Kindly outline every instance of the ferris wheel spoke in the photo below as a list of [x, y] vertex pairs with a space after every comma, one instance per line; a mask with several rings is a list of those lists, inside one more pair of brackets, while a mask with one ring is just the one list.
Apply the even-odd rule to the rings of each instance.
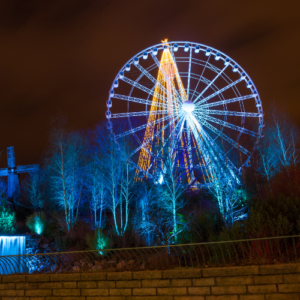
[[136, 64], [138, 65], [134, 65], [140, 70], [140, 72], [153, 82], [156, 86], [158, 86], [161, 90], [162, 91], [166, 94], [168, 93], [167, 89], [158, 81], [146, 70], [139, 64]]
[[225, 67], [221, 70], [220, 71], [214, 78], [204, 89], [197, 97], [193, 102], [196, 103], [200, 98], [214, 83], [225, 70], [227, 67], [227, 65], [225, 65]]
[[154, 176], [153, 176], [149, 173], [142, 169], [139, 165], [135, 163], [130, 159], [128, 159], [130, 163], [133, 163], [131, 164], [135, 166], [134, 167], [140, 171], [140, 172], [144, 174], [144, 176], [148, 177], [149, 178], [154, 179]]
[[170, 79], [168, 75], [166, 74], [164, 69], [161, 65], [156, 56], [152, 53], [151, 54], [151, 55], [159, 70], [160, 70], [164, 77], [168, 82], [172, 88], [172, 91], [175, 93], [176, 97], [175, 97], [178, 102], [182, 103], [182, 101], [179, 94], [178, 93], [178, 92], [175, 87], [173, 83]]
[[[180, 118], [180, 119], [175, 126], [171, 131], [168, 138], [164, 140], [164, 142], [161, 148], [156, 155], [153, 153], [148, 149], [146, 151], [151, 155], [154, 157], [161, 159], [160, 155], [161, 153], [165, 148], [165, 147], [169, 141], [170, 140], [174, 141], [175, 140], [174, 136], [177, 137], [178, 133], [178, 127], [181, 126], [184, 119], [184, 115], [183, 114]], [[152, 167], [153, 163], [152, 162], [149, 166], [148, 170]], [[173, 134], [177, 132], [177, 134]], [[172, 148], [171, 146], [170, 148]]]
[[206, 115], [202, 114], [198, 114], [200, 117], [212, 122], [232, 129], [238, 131], [242, 133], [245, 133], [257, 138], [258, 136], [259, 138], [259, 134], [257, 134], [257, 133], [239, 126], [235, 125], [219, 119]]
[[182, 101], [183, 102], [187, 100], [186, 98], [186, 94], [184, 90], [183, 84], [182, 83], [181, 78], [178, 71], [176, 60], [173, 50], [173, 48], [172, 47], [170, 53], [173, 60], [174, 67], [175, 71], [175, 76], [176, 76], [179, 87], [180, 92]]
[[171, 139], [173, 140], [174, 136], [177, 136], [176, 131], [178, 134], [178, 127], [180, 127], [184, 118], [184, 115], [182, 115], [178, 118], [180, 118], [176, 125], [172, 129], [170, 133], [168, 138], [164, 140], [164, 142], [161, 149], [160, 149], [158, 153], [160, 153]]
[[170, 126], [170, 125], [176, 121], [180, 117], [175, 117], [177, 118], [173, 119], [169, 122], [162, 128], [148, 139], [142, 143], [139, 147], [132, 152], [129, 157], [130, 157], [136, 153], [147, 144], [152, 141], [153, 141], [154, 138], [160, 135], [160, 133]]
[[196, 103], [195, 101], [195, 104], [199, 106], [199, 105], [216, 96], [228, 89], [232, 87], [237, 84], [243, 80], [245, 80], [241, 78], [237, 80], [228, 85], [212, 94], [208, 96]]
[[197, 91], [198, 86], [202, 79], [202, 77], [206, 68], [208, 63], [211, 56], [209, 55], [203, 68], [200, 76], [195, 89], [194, 88], [194, 92], [191, 98], [191, 102], [192, 100], [194, 103], [193, 99], [196, 89]]
[[[174, 128], [172, 128], [168, 138], [164, 140], [163, 144], [161, 148], [156, 155], [153, 153], [148, 149], [147, 150], [148, 153], [154, 157], [159, 157], [160, 153], [165, 149], [165, 147], [169, 141], [174, 135], [173, 135], [174, 133], [178, 128], [181, 123], [181, 122], [184, 117], [184, 115], [182, 115], [181, 117], [180, 115], [180, 119], [177, 123]], [[149, 169], [151, 168], [152, 164], [150, 164]]]
[[259, 117], [262, 115], [259, 113], [252, 113], [242, 112], [230, 111], [212, 110], [204, 110], [200, 109], [202, 110], [197, 110], [198, 112], [202, 114], [202, 113], [206, 115], [211, 115], [209, 114], [216, 115], [220, 115], [233, 116], [250, 117]]
[[187, 100], [189, 100], [190, 84], [191, 67], [192, 55], [192, 48], [190, 48], [189, 62], [188, 77], [187, 93]]
[[166, 98], [160, 94], [159, 94], [148, 88], [124, 76], [122, 79], [125, 82], [149, 94], [150, 94], [155, 97], [165, 102], [167, 101], [167, 98]]
[[[237, 183], [241, 183], [236, 175], [237, 169], [233, 163], [231, 161], [225, 154], [217, 145], [207, 132], [204, 130], [193, 116], [191, 116], [191, 117], [195, 123], [195, 124], [203, 139], [209, 149], [213, 149], [212, 155], [216, 162], [219, 166], [219, 167], [214, 170], [214, 172], [216, 172], [220, 173], [220, 169], [225, 175], [224, 169], [220, 166], [222, 161], [224, 163], [224, 167], [229, 170], [230, 174]], [[217, 157], [219, 157], [219, 160], [217, 160]]]
[[233, 98], [225, 100], [218, 101], [206, 104], [200, 106], [201, 109], [204, 108], [217, 106], [232, 103], [249, 99], [257, 97], [257, 94], [249, 94], [249, 95]]
[[131, 134], [144, 129], [148, 126], [152, 126], [160, 122], [168, 120], [170, 117], [171, 116], [167, 116], [162, 118], [161, 118], [152, 122], [150, 122], [148, 123], [135, 128], [133, 128], [123, 133], [114, 136], [118, 139], [130, 134]]
[[[211, 145], [213, 149], [217, 152], [220, 159], [222, 161], [227, 165], [230, 165], [231, 168], [237, 172], [237, 168], [236, 167], [220, 148], [218, 146], [215, 142], [210, 136], [209, 133], [208, 135], [202, 126], [201, 128], [198, 122], [197, 126], [201, 132], [202, 135], [204, 140], [206, 141], [208, 145]], [[233, 173], [233, 174], [235, 173], [231, 170]], [[236, 177], [235, 174], [234, 176]]]
[[209, 144], [207, 149], [207, 145], [203, 142], [203, 140], [200, 135], [199, 130], [197, 130], [196, 125], [190, 117], [188, 117], [188, 123], [191, 130], [195, 139], [200, 150], [200, 152], [206, 164], [210, 171], [210, 173], [212, 172], [211, 167], [212, 164], [213, 166], [213, 167], [217, 169], [216, 165], [214, 164], [218, 164], [218, 163], [215, 158], [216, 157], [214, 153], [212, 153]]
[[175, 149], [175, 146], [178, 140], [181, 135], [182, 132], [185, 119], [185, 116], [183, 116], [183, 117], [178, 124], [180, 123], [180, 126], [179, 130], [175, 130], [173, 134], [174, 134], [173, 138], [172, 139], [171, 151]]
[[202, 117], [201, 120], [201, 124], [202, 124], [212, 131], [217, 135], [222, 138], [233, 146], [237, 149], [245, 154], [245, 155], [250, 156], [251, 154], [249, 151], [226, 135], [213, 126], [207, 122]]
[[131, 117], [142, 116], [157, 115], [166, 114], [169, 112], [166, 110], [161, 110], [157, 111], [158, 110], [154, 111], [144, 111], [138, 112], [120, 113], [113, 114], [112, 113], [111, 118], [116, 118]]
[[166, 107], [168, 106], [163, 103], [156, 102], [144, 99], [128, 96], [117, 94], [116, 94], [111, 98], [114, 98], [127, 101], [143, 104], [152, 106], [159, 107], [168, 108]]

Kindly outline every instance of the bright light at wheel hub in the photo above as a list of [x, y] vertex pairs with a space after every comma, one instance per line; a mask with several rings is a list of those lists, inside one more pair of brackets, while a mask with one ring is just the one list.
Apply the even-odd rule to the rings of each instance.
[[182, 105], [182, 109], [187, 112], [192, 112], [194, 110], [195, 106], [193, 102], [189, 101], [185, 101]]

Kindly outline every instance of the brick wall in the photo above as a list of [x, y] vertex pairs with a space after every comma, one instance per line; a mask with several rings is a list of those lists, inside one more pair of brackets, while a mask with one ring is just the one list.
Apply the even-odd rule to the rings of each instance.
[[287, 264], [285, 265], [255, 266], [240, 267], [163, 271], [154, 271], [102, 273], [57, 274], [49, 275], [1, 275], [0, 290], [0, 300], [124, 300], [286, 300], [300, 300], [300, 264]]

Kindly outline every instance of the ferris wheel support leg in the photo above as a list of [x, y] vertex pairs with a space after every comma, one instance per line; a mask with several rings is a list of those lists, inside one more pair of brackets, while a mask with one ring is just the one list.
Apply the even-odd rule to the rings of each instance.
[[158, 60], [156, 56], [152, 53], [151, 54], [151, 55], [154, 61], [158, 67], [158, 68], [163, 75], [166, 80], [167, 80], [169, 85], [171, 86], [174, 91], [179, 102], [182, 102], [180, 96], [177, 91], [173, 84], [173, 83], [170, 79], [165, 72], [165, 71]]
[[168, 127], [175, 121], [178, 121], [176, 120], [180, 117], [175, 118], [177, 119], [172, 120], [168, 123], [162, 128], [153, 135], [148, 139], [141, 144], [138, 148], [131, 153], [129, 157], [130, 157], [136, 153], [147, 144], [152, 141], [155, 137], [159, 136], [160, 133]]
[[163, 91], [166, 95], [168, 93], [167, 89], [158, 81], [146, 70], [139, 64], [137, 64], [136, 67], [140, 70], [143, 75], [144, 75], [149, 79], [156, 85], [154, 86], [158, 86], [162, 92]]

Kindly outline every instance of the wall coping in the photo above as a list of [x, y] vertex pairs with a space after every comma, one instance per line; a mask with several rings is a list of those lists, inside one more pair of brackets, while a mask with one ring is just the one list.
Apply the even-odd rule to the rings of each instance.
[[260, 276], [267, 275], [285, 274], [300, 273], [300, 263], [289, 263], [291, 264], [260, 265], [228, 267], [208, 268], [196, 268], [168, 270], [155, 270], [112, 272], [93, 272], [71, 273], [49, 274], [26, 274], [0, 275], [0, 282], [33, 282], [56, 281], [106, 280], [123, 280], [146, 279], [156, 279], [199, 278], [239, 276], [256, 275]]

